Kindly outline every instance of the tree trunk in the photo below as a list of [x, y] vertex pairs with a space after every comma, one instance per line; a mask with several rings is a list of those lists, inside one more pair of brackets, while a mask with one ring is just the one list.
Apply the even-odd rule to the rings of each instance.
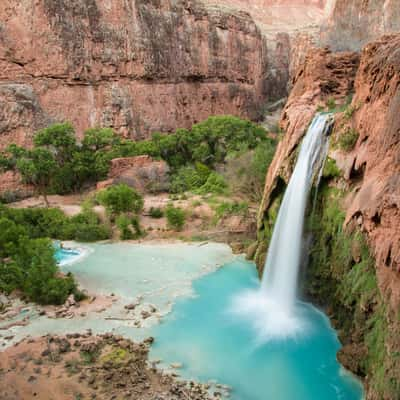
[[47, 195], [46, 191], [43, 191], [42, 194], [44, 200], [47, 208], [51, 207], [50, 206]]

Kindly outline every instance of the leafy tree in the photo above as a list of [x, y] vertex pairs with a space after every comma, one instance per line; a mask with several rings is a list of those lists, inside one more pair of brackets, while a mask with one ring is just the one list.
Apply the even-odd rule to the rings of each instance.
[[52, 181], [56, 165], [53, 155], [50, 151], [42, 148], [35, 148], [27, 153], [17, 161], [17, 168], [25, 182], [33, 185], [39, 194], [43, 195], [46, 205], [50, 206], [47, 198], [47, 194]]
[[137, 214], [142, 210], [144, 202], [142, 196], [132, 188], [125, 184], [117, 184], [119, 185], [112, 186], [98, 193], [97, 198], [100, 203], [105, 206], [111, 215], [116, 215], [127, 212], [133, 212]]
[[114, 146], [120, 143], [120, 139], [111, 128], [93, 128], [87, 129], [84, 133], [84, 137], [82, 141], [82, 147], [85, 149], [89, 149], [95, 152], [103, 149], [109, 147]]
[[59, 165], [64, 165], [70, 161], [74, 150], [76, 146], [75, 132], [73, 126], [67, 122], [68, 123], [54, 124], [37, 132], [34, 137], [34, 143], [35, 147], [44, 147], [49, 149], [54, 155]]

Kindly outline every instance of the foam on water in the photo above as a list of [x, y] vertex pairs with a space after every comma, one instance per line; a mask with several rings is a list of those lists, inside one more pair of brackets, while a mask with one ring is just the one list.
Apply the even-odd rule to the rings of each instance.
[[263, 290], [258, 289], [241, 292], [233, 298], [230, 312], [238, 318], [252, 326], [256, 337], [257, 343], [261, 344], [267, 341], [278, 338], [283, 339], [294, 338], [309, 334], [311, 327], [304, 318], [303, 311], [299, 303], [295, 304], [288, 313], [287, 309], [270, 297]]

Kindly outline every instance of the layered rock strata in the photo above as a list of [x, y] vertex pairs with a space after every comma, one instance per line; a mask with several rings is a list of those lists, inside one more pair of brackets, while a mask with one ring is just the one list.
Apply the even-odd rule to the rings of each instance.
[[232, 114], [253, 119], [259, 119], [265, 94], [264, 74], [267, 57], [265, 44], [260, 32], [249, 15], [243, 12], [227, 13], [216, 9], [210, 10], [195, 0], [162, 1], [156, 0], [138, 0], [134, 2], [114, 1], [41, 0], [14, 3], [4, 2], [0, 3], [0, 147], [13, 142], [29, 146], [34, 131], [52, 122], [70, 120], [80, 134], [84, 129], [94, 126], [112, 127], [123, 136], [137, 139], [146, 137], [154, 130], [169, 132], [179, 127], [187, 127], [214, 114]]

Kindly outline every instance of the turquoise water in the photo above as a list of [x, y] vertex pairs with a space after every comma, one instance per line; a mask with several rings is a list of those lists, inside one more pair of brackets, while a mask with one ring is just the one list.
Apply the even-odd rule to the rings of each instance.
[[68, 264], [77, 260], [81, 257], [82, 253], [78, 249], [66, 248], [61, 247], [59, 243], [55, 241], [54, 246], [56, 249], [55, 253], [55, 257], [57, 264], [62, 265]]
[[[150, 354], [152, 359], [162, 359], [165, 367], [177, 362], [184, 364], [177, 372], [185, 378], [203, 381], [215, 380], [233, 387], [232, 400], [362, 400], [362, 388], [358, 381], [341, 369], [336, 360], [336, 353], [340, 346], [335, 333], [326, 317], [310, 305], [299, 303], [298, 310], [305, 327], [304, 334], [292, 339], [263, 341], [259, 339], [257, 322], [264, 321], [256, 315], [239, 316], [231, 311], [239, 293], [259, 289], [260, 284], [254, 264], [246, 262], [242, 258], [233, 256], [228, 246], [211, 243], [206, 245], [190, 244], [147, 245], [141, 244], [116, 243], [90, 245], [86, 250], [87, 257], [70, 264], [63, 263], [70, 257], [66, 252], [59, 252], [62, 271], [72, 271], [80, 284], [92, 293], [106, 294], [115, 293], [118, 299], [111, 308], [101, 313], [96, 312], [70, 319], [53, 319], [34, 314], [28, 326], [11, 328], [16, 341], [28, 335], [75, 332], [91, 328], [95, 333], [112, 331], [134, 340], [152, 335], [156, 339]], [[139, 295], [142, 300], [137, 312], [153, 303], [160, 312], [148, 319], [139, 329], [129, 320], [109, 320], [108, 317], [128, 317], [124, 305], [135, 300]]]
[[195, 378], [206, 381], [215, 379], [232, 387], [232, 399], [239, 400], [358, 400], [362, 399], [362, 387], [354, 378], [342, 369], [336, 360], [336, 353], [340, 346], [335, 333], [330, 326], [327, 317], [308, 304], [298, 304], [307, 326], [305, 334], [291, 339], [259, 342], [253, 325], [241, 319], [231, 312], [235, 296], [243, 290], [258, 289], [259, 283], [254, 265], [239, 259], [215, 272], [194, 282], [194, 288], [198, 297], [180, 300], [175, 306], [172, 313], [166, 317], [163, 323], [155, 327], [153, 333], [156, 338], [151, 354], [151, 358], [163, 360], [166, 365], [177, 362], [182, 363], [184, 368], [179, 372], [186, 378]]

